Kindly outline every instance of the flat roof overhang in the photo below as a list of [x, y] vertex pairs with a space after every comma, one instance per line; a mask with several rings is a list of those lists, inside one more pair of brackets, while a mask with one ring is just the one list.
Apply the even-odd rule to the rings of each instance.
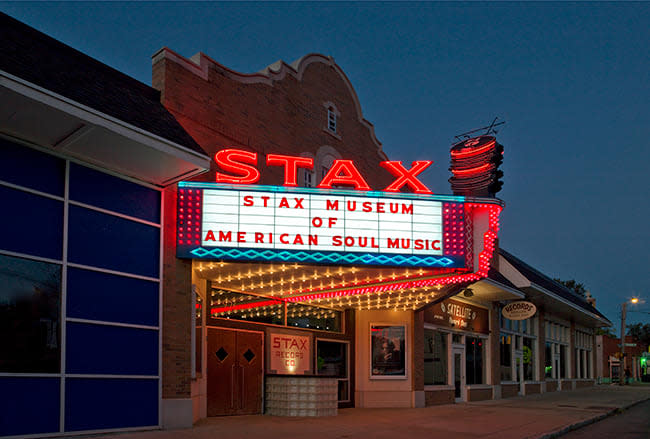
[[0, 133], [59, 153], [157, 186], [162, 187], [207, 171], [210, 165], [210, 157], [193, 150], [43, 88], [0, 70]]
[[502, 284], [489, 278], [485, 278], [470, 285], [469, 287], [474, 294], [475, 299], [487, 302], [510, 300], [520, 300], [525, 299], [525, 293]]
[[595, 313], [588, 310], [530, 281], [530, 286], [522, 288], [525, 291], [527, 299], [534, 303], [539, 308], [544, 309], [545, 313], [553, 315], [589, 328], [612, 326], [611, 322]]

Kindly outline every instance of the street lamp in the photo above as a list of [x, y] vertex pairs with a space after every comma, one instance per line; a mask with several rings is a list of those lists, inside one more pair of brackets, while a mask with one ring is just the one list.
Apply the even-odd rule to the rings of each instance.
[[625, 339], [626, 327], [625, 320], [626, 322], [627, 302], [634, 304], [639, 302], [638, 298], [635, 297], [621, 304], [622, 311], [621, 316], [621, 356], [619, 374], [619, 384], [624, 386], [625, 382], [625, 365], [626, 361], [625, 354]]

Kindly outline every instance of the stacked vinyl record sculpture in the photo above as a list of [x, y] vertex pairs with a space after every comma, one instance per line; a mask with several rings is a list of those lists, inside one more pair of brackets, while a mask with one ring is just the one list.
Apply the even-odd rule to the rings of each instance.
[[462, 141], [453, 145], [450, 150], [451, 158], [450, 172], [454, 175], [449, 179], [454, 195], [492, 197], [501, 190], [503, 173], [498, 168], [503, 159], [503, 146], [497, 142], [495, 137], [485, 135]]

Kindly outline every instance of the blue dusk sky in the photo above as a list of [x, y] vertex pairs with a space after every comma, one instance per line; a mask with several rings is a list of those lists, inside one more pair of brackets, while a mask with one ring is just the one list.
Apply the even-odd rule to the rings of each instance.
[[280, 59], [289, 62], [311, 52], [333, 56], [355, 87], [366, 119], [372, 123], [387, 155], [394, 160], [432, 159], [435, 163], [421, 178], [437, 193], [449, 193], [449, 148], [454, 135], [489, 124], [496, 115], [507, 122], [497, 135], [504, 148], [504, 189], [497, 195], [507, 203], [501, 221], [500, 243], [504, 248], [549, 276], [582, 281], [596, 298], [598, 308], [619, 328], [620, 304], [635, 295], [646, 301], [629, 309], [628, 322], [650, 323], [649, 227], [650, 113], [650, 3], [213, 3], [19, 3], [0, 3], [2, 11], [91, 56], [150, 85], [151, 81], [151, 56], [164, 45], [187, 57], [201, 51], [231, 69], [250, 74]]

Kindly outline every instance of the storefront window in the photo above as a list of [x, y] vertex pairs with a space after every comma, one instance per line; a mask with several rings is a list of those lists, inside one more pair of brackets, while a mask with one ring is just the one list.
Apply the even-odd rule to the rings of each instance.
[[326, 376], [342, 378], [338, 380], [338, 401], [350, 401], [349, 390], [348, 365], [348, 344], [343, 342], [321, 340], [317, 340], [317, 356], [316, 360], [317, 374]]
[[466, 380], [467, 384], [484, 384], [484, 340], [480, 338], [466, 337]]
[[284, 325], [284, 302], [278, 300], [276, 303], [264, 297], [214, 288], [211, 291], [211, 317], [215, 317], [279, 325]]
[[447, 334], [443, 332], [426, 329], [424, 331], [424, 385], [443, 385], [447, 384], [448, 370], [447, 362], [448, 358], [447, 339]]
[[545, 348], [545, 378], [553, 378], [553, 350], [552, 343], [546, 341]]
[[500, 337], [500, 369], [501, 381], [513, 381], [512, 368], [512, 336], [509, 334], [502, 333]]
[[60, 265], [0, 255], [0, 334], [4, 335], [0, 340], [0, 372], [21, 373], [58, 373], [60, 369], [60, 325], [61, 269]]
[[347, 377], [347, 343], [332, 341], [317, 340], [317, 374], [321, 375], [339, 377]]
[[534, 362], [535, 358], [534, 351], [534, 344], [535, 340], [531, 338], [524, 337], [523, 344], [523, 360], [524, 376], [524, 380], [529, 381], [534, 380]]
[[567, 370], [568, 362], [568, 347], [564, 345], [560, 345], [560, 377], [563, 378], [567, 378], [568, 376], [568, 368]]
[[287, 326], [306, 328], [320, 330], [336, 332], [341, 332], [341, 327], [342, 314], [340, 311], [295, 303], [287, 303]]

